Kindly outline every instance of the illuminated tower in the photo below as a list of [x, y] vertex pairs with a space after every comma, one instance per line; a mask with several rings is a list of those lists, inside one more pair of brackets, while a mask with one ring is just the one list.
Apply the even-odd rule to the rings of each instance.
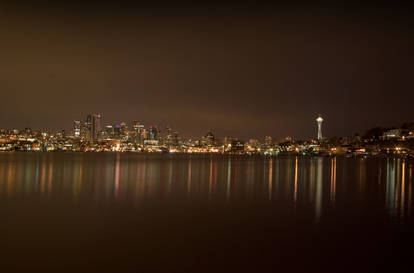
[[322, 140], [322, 126], [323, 118], [319, 115], [317, 119], [316, 119], [318, 126], [318, 140]]

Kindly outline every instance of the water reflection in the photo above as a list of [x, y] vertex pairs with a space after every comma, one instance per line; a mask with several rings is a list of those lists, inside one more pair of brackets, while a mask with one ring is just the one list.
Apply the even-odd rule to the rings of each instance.
[[405, 161], [403, 161], [402, 164], [401, 169], [402, 167], [401, 184], [401, 198], [400, 209], [400, 213], [403, 217], [404, 216], [405, 204]]
[[403, 220], [411, 213], [413, 185], [413, 162], [401, 159], [363, 159], [288, 157], [266, 158], [210, 156], [148, 155], [111, 153], [99, 154], [69, 153], [60, 154], [36, 153], [0, 153], [0, 198], [8, 198], [37, 196], [47, 199], [67, 199], [94, 202], [98, 205], [103, 204], [131, 202], [139, 203], [148, 200], [203, 200], [210, 202], [225, 200], [229, 202], [243, 202], [247, 200], [265, 201], [283, 206], [301, 209], [311, 206], [316, 223], [323, 220], [324, 214], [338, 204], [349, 205], [356, 199], [364, 201], [381, 202], [385, 208], [384, 212], [397, 219]]
[[319, 222], [320, 220], [322, 209], [322, 201], [323, 189], [322, 191], [323, 183], [323, 176], [322, 178], [323, 172], [322, 174], [323, 168], [323, 158], [317, 158], [317, 168], [316, 189], [315, 200], [316, 198], [315, 205], [315, 214], [316, 222]]
[[298, 179], [298, 158], [296, 155], [295, 159], [295, 163], [294, 180], [294, 201], [295, 203], [297, 199], [297, 195]]
[[407, 168], [407, 161], [400, 159], [387, 159], [387, 168], [386, 191], [386, 208], [390, 215], [401, 220], [404, 220], [406, 215], [411, 213], [412, 201], [412, 162]]
[[330, 171], [331, 175], [330, 188], [330, 200], [333, 204], [335, 203], [336, 189], [336, 157], [335, 157], [331, 159], [331, 166]]
[[226, 184], [227, 182], [226, 192], [227, 200], [231, 199], [230, 198], [231, 192], [231, 163], [232, 161], [230, 157], [228, 158], [227, 167], [227, 179]]
[[310, 201], [313, 202], [314, 197], [315, 177], [315, 163], [314, 159], [311, 159], [310, 162], [310, 184], [309, 193], [308, 193]]
[[395, 198], [395, 159], [387, 159], [387, 170], [386, 191], [386, 205], [388, 210], [391, 210], [391, 214], [393, 212], [392, 209], [394, 208], [395, 204], [394, 200]]
[[273, 159], [271, 158], [268, 162], [268, 188], [269, 200], [273, 199], [272, 198], [273, 182]]
[[409, 168], [408, 185], [408, 206], [407, 204], [408, 209], [408, 213], [411, 213], [412, 197], [412, 167], [411, 163]]

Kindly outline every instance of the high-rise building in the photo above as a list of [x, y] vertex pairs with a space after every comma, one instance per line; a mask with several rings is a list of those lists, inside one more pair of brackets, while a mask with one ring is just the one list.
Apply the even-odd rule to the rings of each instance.
[[121, 122], [120, 125], [120, 131], [122, 136], [124, 136], [128, 135], [128, 127], [126, 123], [127, 122]]
[[90, 140], [92, 139], [92, 124], [93, 120], [92, 118], [92, 114], [88, 114], [86, 120], [84, 124], [82, 135], [85, 139]]
[[87, 139], [92, 140], [97, 140], [99, 135], [99, 132], [103, 130], [102, 121], [102, 114], [98, 114], [94, 113], [95, 114], [88, 114], [87, 117], [84, 127], [85, 132], [84, 134]]
[[241, 140], [237, 139], [235, 139], [231, 142], [230, 151], [232, 153], [243, 153], [244, 149], [244, 144]]
[[257, 148], [259, 146], [259, 142], [258, 139], [249, 139], [248, 144], [252, 147]]
[[150, 126], [148, 133], [148, 136], [149, 140], [158, 140], [159, 138], [159, 130], [157, 126]]
[[227, 147], [230, 147], [232, 142], [235, 140], [236, 140], [236, 138], [229, 136], [231, 137], [225, 137], [223, 141], [223, 145]]
[[100, 114], [93, 114], [92, 117], [92, 121], [91, 136], [93, 140], [97, 140], [98, 139], [98, 135], [99, 133], [102, 129], [102, 115]]
[[121, 126], [119, 125], [112, 125], [114, 126], [108, 125], [105, 129], [105, 134], [107, 138], [112, 139], [119, 139], [119, 138], [121, 135]]
[[79, 137], [81, 136], [81, 121], [79, 120], [75, 120], [74, 123], [74, 136], [78, 138]]
[[273, 137], [269, 136], [265, 136], [265, 141], [264, 141], [266, 146], [269, 147], [273, 145]]
[[201, 146], [205, 147], [206, 146], [213, 146], [215, 141], [215, 138], [213, 133], [212, 132], [208, 132], [205, 136], [202, 137], [201, 142]]
[[141, 141], [143, 141], [148, 140], [149, 136], [148, 130], [144, 128], [143, 127], [141, 134], [140, 139], [141, 137]]
[[320, 114], [316, 120], [318, 125], [318, 140], [322, 140], [323, 136], [322, 138], [322, 125], [323, 119]]
[[167, 125], [165, 128], [164, 132], [163, 130], [162, 140], [162, 144], [168, 146], [172, 146], [173, 144], [173, 132], [171, 128]]
[[85, 127], [90, 130], [91, 130], [92, 126], [92, 114], [88, 114], [87, 117], [85, 124]]
[[144, 139], [143, 137], [144, 125], [137, 121], [134, 121], [133, 124], [133, 130], [134, 138], [137, 143], [142, 143]]

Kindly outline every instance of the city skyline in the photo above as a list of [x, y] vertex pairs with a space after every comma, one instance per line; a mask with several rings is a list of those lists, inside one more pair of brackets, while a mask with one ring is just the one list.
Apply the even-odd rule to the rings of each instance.
[[[34, 128], [26, 126], [20, 128], [18, 127], [0, 128], [0, 130], [10, 130], [8, 131], [19, 130], [17, 131], [28, 129], [36, 131], [55, 133], [63, 130], [76, 137], [80, 137], [82, 128], [88, 128], [90, 138], [96, 140], [100, 131], [104, 131], [107, 127], [123, 127], [123, 126], [132, 130], [136, 126], [146, 126], [147, 130], [152, 127], [156, 127], [160, 129], [160, 131], [173, 128], [178, 129], [168, 124], [162, 125], [155, 123], [150, 124], [134, 119], [125, 120], [118, 122], [106, 122], [103, 113], [88, 113], [85, 119], [72, 119], [72, 126], [67, 125], [56, 128]], [[206, 133], [212, 132], [217, 133], [218, 136], [223, 137], [230, 136], [234, 137], [239, 135], [235, 132], [227, 135], [223, 135], [215, 130], [214, 128], [199, 129], [205, 133], [194, 136], [183, 135], [183, 137], [190, 138], [197, 138], [202, 136]], [[322, 140], [321, 130], [321, 127], [318, 124], [313, 135], [303, 139], [315, 139]], [[251, 135], [244, 139], [254, 138], [263, 139], [271, 135], [269, 133], [264, 135]], [[281, 129], [281, 137], [275, 136], [271, 136], [273, 137], [282, 139], [288, 137], [298, 139], [297, 137], [285, 134], [284, 136], [282, 127]], [[323, 116], [320, 113], [317, 120]]]
[[223, 135], [237, 134], [242, 138], [270, 135], [281, 137], [287, 135], [304, 138], [314, 135], [313, 118], [320, 112], [330, 119], [324, 125], [324, 132], [330, 136], [350, 135], [375, 126], [385, 127], [414, 119], [411, 109], [411, 102], [414, 98], [410, 73], [413, 60], [414, 39], [411, 34], [412, 22], [409, 9], [397, 5], [355, 6], [350, 3], [343, 7], [315, 5], [216, 5], [212, 3], [204, 5], [167, 5], [160, 9], [150, 4], [144, 5], [84, 1], [80, 3], [33, 4], [26, 1], [15, 3], [7, 1], [0, 3], [0, 23], [8, 28], [2, 28], [2, 43], [0, 77], [0, 89], [3, 103], [0, 109], [0, 128], [70, 128], [72, 124], [62, 122], [93, 112], [104, 112], [108, 123], [119, 123], [127, 117], [133, 117], [147, 124], [174, 125], [183, 135], [192, 136], [204, 135], [206, 128], [211, 128]]
[[21, 131], [28, 130], [40, 132], [46, 132], [52, 134], [63, 132], [74, 137], [81, 137], [82, 130], [88, 129], [88, 138], [92, 140], [99, 140], [99, 133], [111, 128], [124, 128], [124, 130], [136, 130], [138, 127], [147, 132], [152, 128], [156, 128], [160, 133], [166, 130], [170, 130], [174, 129], [174, 132], [187, 139], [197, 139], [204, 136], [214, 131], [215, 136], [221, 138], [230, 137], [234, 137], [245, 140], [254, 139], [265, 139], [269, 137], [276, 139], [314, 140], [321, 140], [330, 138], [364, 136], [378, 133], [380, 130], [383, 133], [389, 131], [391, 135], [395, 134], [395, 130], [406, 129], [414, 126], [414, 122], [410, 121], [399, 122], [398, 124], [393, 124], [390, 126], [373, 126], [366, 128], [362, 131], [345, 135], [326, 136], [325, 131], [325, 124], [321, 125], [325, 120], [323, 115], [318, 114], [314, 120], [314, 134], [308, 137], [303, 138], [299, 138], [295, 136], [285, 134], [280, 137], [274, 135], [266, 134], [262, 136], [256, 135], [251, 135], [246, 138], [241, 137], [235, 133], [224, 135], [212, 128], [199, 128], [204, 131], [202, 134], [194, 136], [183, 135], [178, 128], [169, 124], [164, 125], [153, 123], [148, 124], [136, 119], [125, 119], [119, 122], [113, 122], [109, 123], [105, 121], [103, 113], [91, 113], [86, 114], [86, 119], [72, 119], [72, 126], [68, 126], [56, 128], [46, 128], [48, 129], [26, 127], [18, 128], [20, 127], [0, 128], [3, 131]]
[[[105, 122], [103, 113], [88, 113], [85, 119], [73, 119], [72, 127], [50, 128], [47, 129], [26, 127], [20, 128], [16, 127], [6, 128], [0, 128], [0, 130], [15, 131], [22, 131], [27, 130], [52, 133], [56, 133], [65, 131], [68, 134], [75, 137], [85, 137], [85, 130], [87, 130], [89, 135], [85, 138], [92, 140], [99, 140], [99, 133], [107, 130], [111, 128], [123, 128], [131, 130], [135, 130], [138, 128], [147, 132], [154, 128], [160, 132], [167, 130], [178, 129], [171, 125], [147, 124], [137, 120], [123, 121], [115, 123], [111, 123]], [[321, 128], [318, 123], [316, 130], [315, 136], [311, 136], [306, 139], [313, 139], [322, 140]], [[246, 139], [264, 139], [270, 136], [269, 134], [262, 136], [251, 136]], [[221, 136], [220, 132], [218, 132], [217, 136], [224, 137], [235, 137], [239, 138], [236, 133]], [[208, 134], [212, 132], [217, 133], [212, 127], [208, 129], [204, 129], [204, 133]], [[182, 136], [190, 139], [202, 137], [204, 134], [197, 136]], [[289, 138], [293, 138], [298, 139], [293, 136], [286, 135], [280, 138], [282, 139]], [[316, 122], [323, 116], [319, 114]]]
[[10, 130], [0, 129], [0, 151], [32, 151], [43, 152], [48, 151], [97, 152], [177, 153], [199, 153], [276, 156], [281, 155], [328, 156], [344, 155], [349, 156], [414, 156], [414, 122], [404, 123], [398, 127], [376, 127], [368, 129], [364, 135], [323, 137], [322, 124], [324, 120], [320, 114], [316, 117], [316, 137], [305, 139], [299, 139], [289, 136], [278, 138], [268, 135], [263, 138], [254, 137], [243, 139], [234, 134], [218, 137], [213, 129], [203, 135], [193, 138], [185, 137], [173, 128], [169, 126], [162, 128], [157, 125], [147, 125], [135, 120], [130, 123], [122, 122], [118, 124], [104, 124], [102, 113], [89, 113], [84, 120], [74, 120], [72, 130], [39, 131], [28, 128], [21, 130], [16, 129]]

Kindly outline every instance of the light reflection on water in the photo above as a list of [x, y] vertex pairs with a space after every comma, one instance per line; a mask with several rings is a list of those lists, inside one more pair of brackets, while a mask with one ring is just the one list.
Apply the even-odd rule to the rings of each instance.
[[401, 159], [367, 159], [284, 157], [268, 158], [250, 157], [146, 155], [113, 153], [97, 154], [71, 153], [0, 153], [0, 197], [7, 198], [37, 196], [47, 199], [57, 199], [86, 200], [100, 204], [107, 202], [122, 202], [126, 201], [138, 204], [147, 200], [196, 200], [210, 202], [241, 202], [248, 200], [273, 202], [294, 207], [312, 206], [316, 223], [320, 221], [325, 210], [333, 210], [338, 204], [346, 205], [354, 200], [365, 200], [383, 204], [384, 210], [391, 218], [402, 220], [411, 213], [412, 206], [413, 178], [412, 162]]

